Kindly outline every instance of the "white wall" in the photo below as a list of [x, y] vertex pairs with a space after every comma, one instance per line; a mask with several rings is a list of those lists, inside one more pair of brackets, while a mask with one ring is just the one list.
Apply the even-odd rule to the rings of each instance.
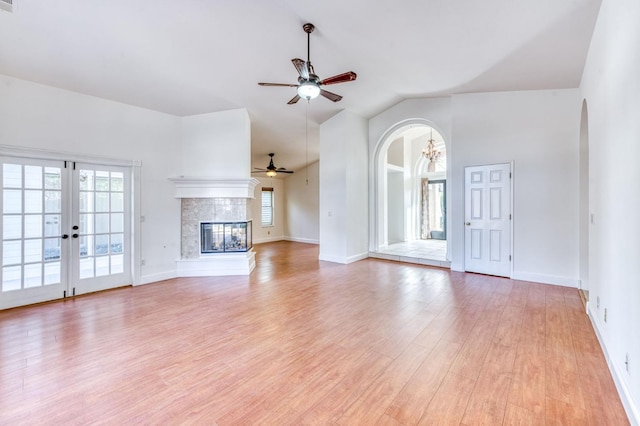
[[343, 263], [349, 263], [368, 256], [367, 241], [368, 223], [367, 200], [368, 187], [367, 174], [368, 167], [367, 138], [367, 121], [351, 112], [344, 110], [325, 122], [320, 127], [320, 256], [321, 260]]
[[180, 254], [180, 201], [174, 198], [174, 185], [166, 178], [176, 173], [180, 165], [179, 156], [180, 120], [176, 117], [139, 108], [0, 75], [0, 144], [70, 153], [70, 157], [77, 154], [127, 160], [141, 160], [141, 208], [140, 215], [145, 217], [144, 223], [135, 223], [141, 230], [141, 254], [146, 263], [141, 269], [141, 282], [148, 282], [175, 276], [175, 260]]
[[[512, 92], [457, 95], [450, 98], [414, 99], [402, 102], [370, 120], [369, 127], [369, 139], [372, 189], [370, 193], [370, 217], [381, 216], [375, 203], [377, 174], [374, 166], [383, 143], [406, 125], [431, 124], [444, 138], [447, 151], [447, 233], [449, 237], [449, 256], [454, 270], [464, 270], [464, 190], [463, 173], [466, 166], [514, 161], [514, 277], [548, 283], [578, 286], [578, 150], [580, 106], [578, 91], [574, 90]], [[374, 240], [376, 231], [372, 226], [370, 238]]]
[[250, 176], [250, 161], [251, 142], [250, 121], [246, 109], [232, 110], [186, 117], [182, 117], [182, 155], [180, 175], [188, 177], [209, 177], [246, 178]]
[[[640, 223], [637, 213], [640, 209], [640, 119], [640, 3], [636, 0], [603, 0], [589, 51], [581, 86], [582, 93], [587, 103], [589, 132], [589, 205], [595, 220], [589, 230], [589, 312], [605, 350], [632, 424], [640, 424], [640, 283], [638, 271], [640, 256]], [[630, 371], [625, 371], [625, 356], [628, 352], [630, 359]], [[604, 321], [604, 309], [609, 317]]]
[[[253, 220], [253, 243], [256, 244], [274, 241], [278, 241], [284, 239], [284, 235], [286, 216], [285, 204], [287, 196], [284, 187], [284, 179], [276, 178], [274, 179], [266, 177], [256, 177], [261, 182], [256, 186], [255, 193], [255, 198], [249, 200], [249, 218]], [[274, 189], [273, 193], [274, 209], [273, 213], [274, 222], [272, 226], [263, 226], [261, 223], [261, 193], [262, 187], [270, 187]]]
[[509, 92], [457, 95], [452, 98], [453, 119], [452, 123], [451, 178], [452, 221], [451, 248], [452, 259], [457, 265], [464, 259], [464, 166], [514, 162], [513, 199], [514, 210], [513, 257], [513, 278], [562, 285], [577, 286], [579, 275], [578, 238], [578, 207], [579, 185], [578, 180], [580, 99], [577, 89], [568, 90]]
[[285, 227], [285, 239], [292, 241], [319, 244], [319, 162], [317, 161], [305, 168], [297, 171], [284, 179], [284, 188], [286, 196], [285, 203], [286, 218]]
[[405, 207], [404, 202], [405, 182], [404, 173], [397, 171], [388, 171], [387, 178], [387, 182], [388, 200], [387, 204], [388, 212], [388, 245], [405, 241]]

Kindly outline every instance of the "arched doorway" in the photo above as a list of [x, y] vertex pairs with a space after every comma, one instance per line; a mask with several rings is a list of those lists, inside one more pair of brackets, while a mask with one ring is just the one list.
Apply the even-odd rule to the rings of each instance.
[[398, 123], [390, 128], [380, 139], [373, 155], [372, 167], [373, 187], [372, 195], [373, 201], [370, 240], [370, 251], [372, 256], [396, 260], [416, 261], [418, 263], [431, 263], [423, 260], [432, 260], [437, 266], [448, 266], [447, 241], [448, 236], [447, 227], [447, 153], [446, 142], [435, 124], [427, 120], [419, 119], [412, 119]]

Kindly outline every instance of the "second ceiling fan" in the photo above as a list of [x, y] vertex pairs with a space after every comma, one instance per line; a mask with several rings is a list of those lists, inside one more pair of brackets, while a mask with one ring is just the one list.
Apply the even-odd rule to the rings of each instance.
[[343, 97], [336, 94], [322, 89], [321, 86], [342, 83], [356, 80], [357, 76], [356, 72], [350, 71], [320, 80], [316, 74], [310, 60], [310, 35], [315, 29], [314, 25], [310, 23], [303, 24], [303, 29], [307, 34], [307, 61], [297, 58], [292, 59], [292, 62], [299, 74], [298, 80], [298, 84], [274, 83], [268, 83], [260, 82], [259, 85], [264, 86], [297, 87], [297, 94], [287, 104], [295, 104], [302, 98], [309, 100], [314, 98], [320, 95], [334, 102], [340, 101]]

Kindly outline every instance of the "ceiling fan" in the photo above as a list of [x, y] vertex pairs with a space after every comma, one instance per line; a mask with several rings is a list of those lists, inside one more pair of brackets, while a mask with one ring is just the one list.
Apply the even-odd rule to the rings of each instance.
[[310, 61], [310, 35], [315, 29], [314, 25], [310, 23], [303, 24], [303, 29], [307, 34], [307, 61], [297, 58], [292, 59], [292, 62], [299, 74], [298, 80], [298, 84], [270, 83], [257, 83], [262, 86], [272, 86], [293, 87], [297, 87], [297, 94], [288, 103], [289, 105], [294, 104], [302, 98], [309, 100], [321, 95], [334, 102], [340, 101], [343, 97], [336, 94], [322, 89], [321, 86], [348, 82], [356, 80], [357, 76], [356, 72], [350, 71], [321, 80], [315, 73], [314, 69]]
[[287, 168], [276, 168], [273, 162], [274, 153], [269, 153], [270, 159], [269, 165], [264, 169], [257, 168], [253, 168], [257, 171], [253, 171], [252, 173], [261, 173], [266, 172], [267, 177], [274, 177], [279, 173], [284, 173], [291, 174], [295, 172], [287, 170], [285, 169]]

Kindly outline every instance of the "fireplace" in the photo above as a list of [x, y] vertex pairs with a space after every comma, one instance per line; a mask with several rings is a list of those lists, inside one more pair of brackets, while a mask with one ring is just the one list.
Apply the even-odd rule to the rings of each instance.
[[252, 220], [239, 222], [200, 222], [200, 253], [204, 254], [237, 252], [246, 252], [252, 248]]
[[176, 197], [181, 199], [181, 257], [177, 261], [177, 276], [191, 276], [249, 275], [255, 267], [255, 253], [252, 248], [252, 224], [248, 200], [254, 197], [254, 189], [258, 182], [256, 179], [233, 178], [188, 178], [181, 177], [170, 179], [176, 184]]

